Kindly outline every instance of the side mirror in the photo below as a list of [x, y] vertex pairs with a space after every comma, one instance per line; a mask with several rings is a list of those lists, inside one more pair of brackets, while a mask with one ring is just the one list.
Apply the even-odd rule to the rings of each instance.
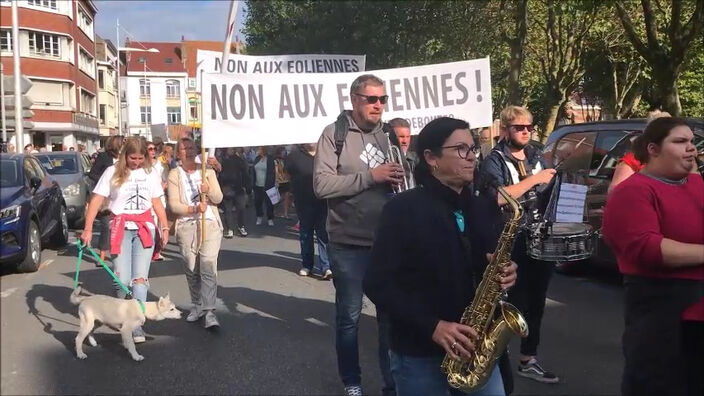
[[35, 176], [32, 176], [30, 180], [30, 188], [34, 191], [38, 190], [41, 185], [42, 181], [41, 179]]

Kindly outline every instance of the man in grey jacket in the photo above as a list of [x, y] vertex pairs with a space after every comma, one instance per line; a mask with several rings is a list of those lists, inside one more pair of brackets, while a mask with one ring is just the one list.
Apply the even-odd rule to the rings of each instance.
[[[319, 198], [328, 200], [327, 230], [329, 235], [328, 253], [336, 294], [336, 347], [339, 372], [347, 395], [361, 395], [361, 370], [359, 364], [358, 341], [357, 335], [363, 295], [362, 281], [370, 260], [370, 253], [376, 227], [383, 207], [392, 193], [392, 185], [402, 182], [403, 169], [399, 164], [387, 163], [388, 139], [383, 131], [381, 118], [387, 98], [382, 80], [368, 73], [355, 79], [350, 88], [352, 110], [343, 112], [342, 124], [346, 126], [344, 145], [336, 144], [336, 123], [330, 124], [324, 130], [318, 142], [314, 165], [314, 191]], [[393, 382], [390, 372], [385, 321], [378, 318], [379, 324], [379, 354], [381, 370], [385, 385], [384, 394], [395, 394]]]

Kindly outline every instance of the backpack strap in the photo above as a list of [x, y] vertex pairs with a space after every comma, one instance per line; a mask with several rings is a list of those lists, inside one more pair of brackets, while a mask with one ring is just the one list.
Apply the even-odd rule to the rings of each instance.
[[349, 122], [345, 111], [342, 111], [335, 122], [335, 130], [334, 134], [335, 146], [335, 152], [338, 158], [340, 157], [341, 153], [349, 128]]

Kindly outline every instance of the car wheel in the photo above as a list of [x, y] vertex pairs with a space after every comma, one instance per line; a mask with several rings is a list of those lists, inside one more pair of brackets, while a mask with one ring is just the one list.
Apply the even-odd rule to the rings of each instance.
[[66, 207], [62, 205], [60, 208], [59, 215], [58, 228], [55, 230], [51, 240], [52, 244], [56, 247], [61, 247], [65, 246], [68, 242], [69, 230], [66, 211]]
[[23, 261], [17, 265], [18, 272], [33, 272], [37, 271], [41, 262], [41, 239], [38, 226], [35, 221], [30, 221], [28, 229], [26, 253]]

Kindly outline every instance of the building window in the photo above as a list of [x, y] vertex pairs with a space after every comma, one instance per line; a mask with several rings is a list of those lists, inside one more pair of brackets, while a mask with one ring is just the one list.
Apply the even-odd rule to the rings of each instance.
[[87, 52], [81, 48], [79, 50], [79, 69], [83, 71], [90, 76], [94, 76], [94, 68], [95, 70], [94, 62], [94, 58]]
[[195, 89], [197, 86], [196, 79], [194, 78], [189, 78], [188, 81], [188, 87], [191, 89]]
[[0, 31], [0, 51], [12, 51], [12, 35], [10, 30], [4, 30]]
[[180, 85], [179, 81], [175, 80], [167, 80], [166, 83], [166, 87], [167, 97], [170, 98], [179, 98], [180, 96]]
[[99, 113], [100, 123], [101, 125], [105, 125], [106, 123], [106, 104], [100, 104], [99, 107]]
[[81, 90], [81, 96], [80, 111], [86, 114], [95, 115], [95, 96], [87, 91]]
[[151, 123], [151, 106], [140, 106], [140, 110], [141, 122], [143, 124]]
[[143, 57], [139, 57], [138, 59], [138, 63], [144, 64], [146, 62], [146, 58], [142, 56]]
[[198, 120], [198, 103], [194, 101], [189, 103], [189, 107], [190, 117], [191, 120]]
[[33, 32], [29, 32], [29, 39], [30, 53], [34, 55], [50, 56], [55, 57], [60, 57], [60, 36], [58, 35]]
[[28, 4], [31, 5], [39, 7], [49, 8], [53, 10], [57, 10], [57, 0], [28, 0]]
[[93, 38], [93, 21], [84, 10], [80, 7], [78, 7], [78, 19], [77, 23], [80, 28], [91, 38]]
[[179, 107], [167, 107], [167, 114], [168, 124], [170, 125], [177, 124], [181, 124], [181, 108]]
[[173, 62], [173, 58], [169, 58], [171, 57], [167, 58], [166, 57], [165, 62], [167, 64], [172, 64]]
[[104, 71], [102, 70], [101, 69], [98, 73], [98, 85], [100, 89], [104, 89], [105, 88], [104, 77]]
[[140, 96], [145, 97], [149, 97], [150, 95], [150, 80], [148, 79], [140, 79]]

